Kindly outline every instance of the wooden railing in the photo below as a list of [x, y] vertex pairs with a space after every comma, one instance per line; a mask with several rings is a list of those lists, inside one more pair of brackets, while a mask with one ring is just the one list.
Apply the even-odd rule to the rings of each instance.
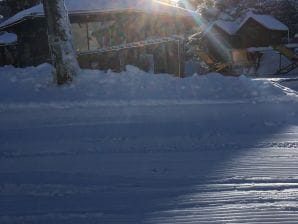
[[185, 39], [181, 36], [177, 35], [173, 35], [173, 36], [158, 38], [144, 40], [135, 42], [118, 45], [107, 47], [102, 48], [93, 50], [83, 51], [79, 52], [78, 55], [88, 55], [102, 53], [113, 52], [122, 50], [126, 49], [137, 48], [151, 45], [155, 45], [164, 43], [173, 42], [182, 41]]

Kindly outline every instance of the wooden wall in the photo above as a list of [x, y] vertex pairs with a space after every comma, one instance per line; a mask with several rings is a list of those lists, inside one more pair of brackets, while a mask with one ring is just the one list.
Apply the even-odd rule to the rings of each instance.
[[[79, 62], [81, 67], [84, 68], [102, 69], [105, 70], [111, 69], [116, 72], [120, 72], [125, 70], [125, 65], [133, 65], [138, 67], [146, 72], [163, 73], [173, 74], [177, 76], [182, 77], [184, 73], [184, 42], [182, 41], [178, 42], [176, 41], [171, 42], [128, 49], [124, 49], [117, 51], [107, 53], [81, 54], [79, 56]], [[153, 62], [154, 67], [153, 71], [151, 71]], [[154, 62], [149, 61], [152, 58]]]
[[[83, 25], [90, 22], [99, 21], [101, 22], [106, 21], [115, 20], [116, 24], [115, 29], [108, 30], [114, 38], [111, 44], [112, 46], [127, 43], [144, 40], [148, 38], [152, 38], [165, 37], [174, 34], [184, 34], [190, 25], [184, 24], [189, 22], [168, 16], [154, 16], [143, 13], [119, 13], [115, 15], [107, 14], [103, 15], [93, 14], [87, 14], [76, 16], [71, 16], [70, 20], [72, 24], [78, 24]], [[169, 73], [179, 75], [183, 75], [184, 51], [184, 43], [181, 42], [178, 49], [178, 43], [173, 43], [154, 45], [147, 47], [140, 47], [136, 49], [125, 50], [120, 52], [108, 53], [103, 54], [83, 55], [79, 55], [79, 62], [83, 68], [92, 68], [107, 69], [111, 68], [117, 71], [122, 71], [125, 64], [130, 64], [138, 66], [144, 70], [148, 70], [142, 61], [142, 55], [152, 55], [155, 61], [155, 73]], [[15, 66], [23, 67], [35, 65], [50, 61], [50, 56], [49, 52], [46, 25], [44, 18], [36, 18], [27, 20], [12, 27], [9, 31], [14, 32], [18, 35], [19, 42], [16, 53], [16, 59]], [[89, 40], [89, 32], [87, 28], [85, 32], [81, 32], [87, 43]], [[90, 44], [87, 44], [86, 51], [90, 50]], [[124, 38], [119, 38], [119, 34]], [[78, 54], [82, 50], [79, 49]]]
[[242, 28], [240, 28], [236, 34], [232, 35], [229, 34], [220, 28], [221, 27], [214, 26], [204, 38], [204, 42], [210, 54], [220, 61], [225, 62], [231, 62], [231, 49], [243, 49], [251, 47], [265, 47], [267, 46], [281, 44], [286, 36], [287, 38], [287, 31], [277, 31], [271, 30], [265, 27], [254, 20], [253, 19], [249, 19]]
[[268, 46], [272, 45], [281, 44], [284, 37], [287, 37], [287, 31], [278, 31], [270, 30], [260, 24], [254, 20], [250, 18], [247, 22], [237, 33], [240, 38], [240, 42], [241, 48], [257, 47]]

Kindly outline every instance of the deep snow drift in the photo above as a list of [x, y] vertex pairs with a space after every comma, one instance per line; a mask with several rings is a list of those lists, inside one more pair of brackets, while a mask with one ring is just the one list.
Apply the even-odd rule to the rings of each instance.
[[203, 76], [194, 75], [185, 79], [181, 79], [165, 74], [159, 74], [155, 75], [146, 73], [133, 66], [127, 66], [126, 72], [118, 73], [114, 73], [111, 71], [104, 72], [95, 70], [83, 70], [79, 77], [76, 77], [75, 81], [71, 86], [57, 87], [53, 84], [53, 78], [51, 74], [51, 66], [48, 64], [44, 64], [37, 67], [31, 67], [24, 69], [18, 69], [8, 66], [0, 68], [0, 104], [29, 103], [64, 103], [65, 108], [73, 102], [78, 102], [99, 101], [108, 103], [112, 101], [123, 102], [143, 102], [167, 100], [178, 103], [190, 101], [237, 101], [270, 100], [285, 99], [286, 93], [275, 86], [270, 82], [262, 80], [253, 80], [244, 76], [239, 77], [225, 77], [219, 74], [213, 73]]
[[129, 224], [244, 223], [298, 223], [298, 105], [296, 92], [271, 81], [250, 79], [245, 77], [234, 78], [211, 74], [207, 76], [194, 76], [183, 79], [175, 78], [169, 75], [157, 75], [147, 74], [130, 66], [121, 74], [84, 70], [71, 86], [58, 87], [53, 84], [49, 65], [42, 65], [36, 68], [17, 69], [10, 67], [0, 68], [0, 224], [38, 224], [125, 223]]

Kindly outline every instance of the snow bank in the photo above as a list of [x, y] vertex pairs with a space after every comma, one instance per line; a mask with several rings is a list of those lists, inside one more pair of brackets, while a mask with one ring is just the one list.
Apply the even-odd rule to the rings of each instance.
[[72, 103], [76, 102], [97, 101], [105, 102], [110, 101], [120, 101], [124, 102], [135, 101], [139, 102], [168, 100], [180, 102], [187, 101], [218, 101], [222, 100], [231, 101], [256, 100], [260, 99], [265, 100], [275, 100], [276, 98], [285, 97], [286, 95], [281, 89], [276, 87], [270, 82], [255, 80], [242, 76], [238, 78], [234, 77], [225, 77], [219, 74], [213, 73], [203, 76], [194, 75], [190, 77], [182, 79], [165, 74], [154, 75], [146, 73], [132, 66], [127, 66], [127, 71], [120, 73], [115, 73], [111, 71], [106, 72], [94, 70], [83, 70], [72, 85], [60, 87], [58, 87], [52, 82], [51, 67], [49, 64], [44, 64], [37, 67], [30, 67], [23, 69], [14, 68], [9, 66], [0, 68], [0, 105], [4, 105], [18, 103], [50, 103], [63, 102]]

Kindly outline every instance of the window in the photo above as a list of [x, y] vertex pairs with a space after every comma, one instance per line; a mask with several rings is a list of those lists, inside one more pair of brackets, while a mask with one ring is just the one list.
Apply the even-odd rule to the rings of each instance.
[[87, 29], [87, 25], [82, 23], [73, 23], [75, 24], [71, 24], [73, 36], [74, 45], [76, 50], [80, 52], [81, 51], [86, 51], [88, 50], [88, 46]]
[[90, 50], [98, 49], [101, 48], [111, 46], [114, 44], [113, 41], [113, 37], [114, 37], [112, 32], [115, 25], [116, 24], [115, 21], [111, 20], [112, 21], [100, 22], [92, 22], [88, 23], [88, 34], [89, 46]]
[[125, 43], [126, 39], [125, 33], [123, 32], [122, 25], [114, 20], [100, 22], [78, 23], [72, 24], [72, 30], [74, 38], [74, 43], [75, 49], [79, 52], [98, 49], [111, 46], [118, 45]]

